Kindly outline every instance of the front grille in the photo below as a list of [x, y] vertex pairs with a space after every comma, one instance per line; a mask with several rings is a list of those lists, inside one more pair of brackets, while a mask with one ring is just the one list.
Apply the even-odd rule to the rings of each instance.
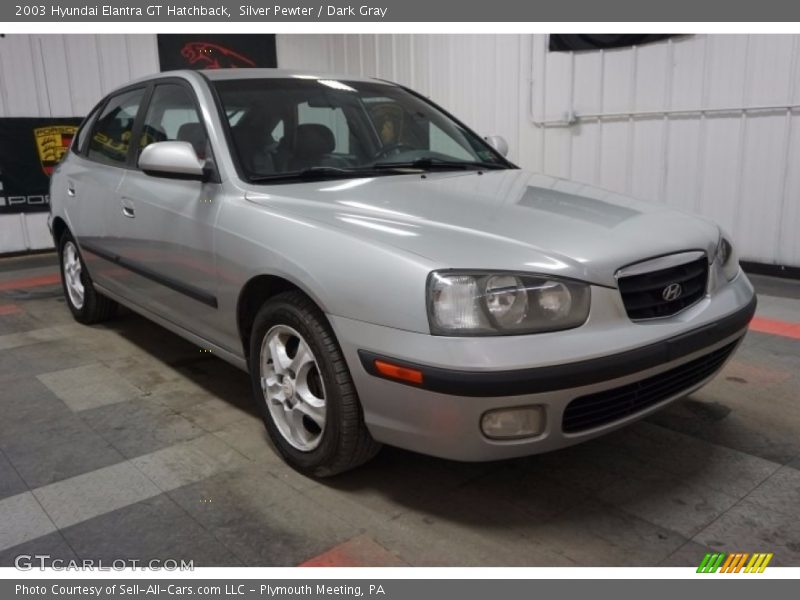
[[565, 433], [576, 433], [614, 422], [634, 414], [676, 395], [709, 377], [717, 371], [734, 350], [736, 341], [709, 354], [654, 376], [620, 387], [580, 397], [570, 402], [563, 413], [562, 428]]
[[[673, 315], [698, 301], [705, 295], [708, 273], [708, 260], [703, 256], [696, 260], [677, 266], [641, 274], [619, 277], [618, 284], [627, 314], [633, 320], [665, 317]], [[675, 284], [680, 285], [680, 292], [674, 299], [665, 294], [668, 287]]]

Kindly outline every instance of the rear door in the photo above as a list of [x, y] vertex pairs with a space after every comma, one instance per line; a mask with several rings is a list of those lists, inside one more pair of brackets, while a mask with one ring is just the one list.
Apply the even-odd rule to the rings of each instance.
[[208, 160], [210, 177], [207, 182], [165, 175], [146, 174], [135, 167], [125, 172], [119, 190], [120, 204], [110, 220], [111, 233], [114, 237], [121, 266], [127, 268], [126, 285], [134, 301], [167, 319], [205, 338], [213, 340], [218, 338], [219, 318], [217, 308], [217, 270], [215, 261], [213, 229], [220, 206], [216, 200], [219, 189], [211, 151], [194, 92], [189, 84], [181, 80], [164, 80], [155, 84], [137, 136], [139, 140], [131, 163], [138, 164], [138, 155], [147, 144], [164, 141], [185, 141], [191, 143], [199, 157]]
[[87, 130], [82, 132], [78, 140], [74, 160], [69, 161], [70, 168], [65, 172], [66, 196], [65, 206], [70, 228], [77, 239], [94, 281], [107, 286], [115, 269], [112, 259], [114, 252], [113, 241], [110, 237], [108, 217], [110, 209], [119, 205], [119, 187], [127, 168], [130, 141], [137, 115], [144, 102], [146, 86], [126, 90], [112, 96], [99, 108], [95, 118], [87, 122]]

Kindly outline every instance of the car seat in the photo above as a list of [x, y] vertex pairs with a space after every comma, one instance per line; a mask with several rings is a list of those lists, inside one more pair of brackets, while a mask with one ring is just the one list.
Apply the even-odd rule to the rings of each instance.
[[323, 124], [303, 124], [296, 127], [295, 134], [294, 147], [289, 163], [289, 171], [298, 171], [311, 167], [325, 165], [325, 158], [334, 151], [336, 144], [333, 131]]
[[231, 128], [231, 133], [242, 165], [246, 171], [253, 174], [268, 175], [275, 172], [275, 166], [272, 154], [269, 150], [275, 144], [270, 134], [265, 134], [261, 128], [244, 125], [238, 125]]

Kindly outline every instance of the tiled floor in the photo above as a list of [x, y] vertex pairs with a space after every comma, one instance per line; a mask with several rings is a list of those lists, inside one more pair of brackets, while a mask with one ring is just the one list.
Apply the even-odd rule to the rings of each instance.
[[752, 330], [736, 357], [710, 386], [651, 418], [602, 439], [556, 453], [493, 464], [459, 464], [387, 448], [368, 466], [321, 484], [289, 470], [274, 453], [252, 405], [246, 375], [130, 312], [104, 325], [85, 327], [75, 323], [62, 303], [53, 255], [0, 260], [0, 565], [11, 565], [18, 554], [48, 554], [53, 558], [193, 559], [196, 565], [697, 565], [707, 550], [775, 552], [774, 564], [800, 566], [800, 340], [795, 327], [800, 321], [800, 283], [753, 277], [762, 293], [757, 322]]

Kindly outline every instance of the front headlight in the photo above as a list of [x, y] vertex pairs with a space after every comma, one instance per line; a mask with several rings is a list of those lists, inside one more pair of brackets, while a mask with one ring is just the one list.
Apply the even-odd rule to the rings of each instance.
[[588, 317], [590, 301], [589, 285], [583, 283], [540, 275], [470, 271], [438, 271], [430, 274], [427, 288], [429, 321], [433, 335], [502, 335], [536, 333], [574, 328], [583, 324]]
[[738, 259], [731, 243], [723, 236], [721, 236], [718, 245], [714, 261], [716, 265], [723, 273], [726, 280], [730, 281], [734, 279], [738, 273], [739, 269]]

